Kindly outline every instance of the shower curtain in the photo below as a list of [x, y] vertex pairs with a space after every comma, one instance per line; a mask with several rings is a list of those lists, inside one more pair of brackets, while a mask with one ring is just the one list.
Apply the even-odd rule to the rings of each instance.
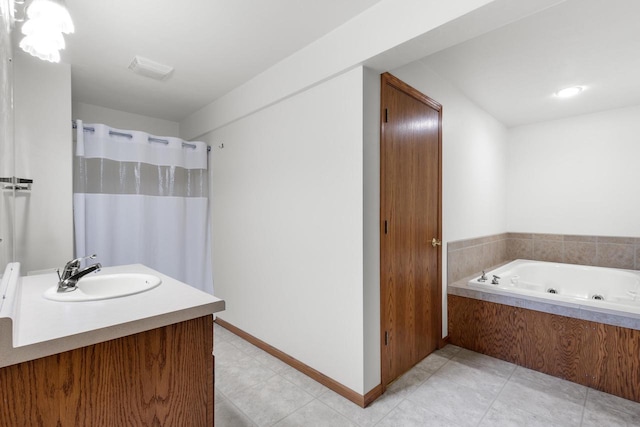
[[76, 150], [74, 158], [74, 208], [75, 252], [78, 257], [97, 253], [96, 260], [106, 266], [140, 263], [206, 292], [213, 294], [208, 205], [207, 145], [202, 142], [188, 142], [172, 137], [157, 137], [143, 132], [114, 129], [102, 124], [83, 124], [78, 120]]

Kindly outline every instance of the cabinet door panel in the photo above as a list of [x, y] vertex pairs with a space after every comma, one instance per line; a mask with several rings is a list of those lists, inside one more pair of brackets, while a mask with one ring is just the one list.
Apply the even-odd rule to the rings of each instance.
[[213, 366], [211, 361], [213, 346], [212, 315], [199, 318], [47, 357], [10, 366], [0, 369], [0, 414], [0, 426], [35, 425], [90, 426], [139, 425], [172, 426], [176, 425], [209, 426], [213, 424]]

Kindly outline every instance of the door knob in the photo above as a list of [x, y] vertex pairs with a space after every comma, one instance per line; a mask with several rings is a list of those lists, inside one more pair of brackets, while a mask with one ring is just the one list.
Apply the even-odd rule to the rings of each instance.
[[439, 240], [434, 237], [431, 242], [431, 243], [433, 247], [439, 246], [443, 245], [442, 244], [441, 240]]

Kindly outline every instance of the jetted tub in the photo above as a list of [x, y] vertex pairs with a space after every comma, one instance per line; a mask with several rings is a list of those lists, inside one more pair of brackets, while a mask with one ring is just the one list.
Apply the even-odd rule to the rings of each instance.
[[[640, 271], [616, 269], [524, 260], [516, 260], [487, 272], [487, 281], [478, 281], [480, 275], [448, 284], [448, 327], [450, 343], [624, 398], [640, 402], [638, 344], [640, 337]], [[491, 284], [494, 275], [498, 276], [497, 284]]]
[[[536, 261], [524, 260], [516, 260], [486, 273], [487, 280], [483, 281], [476, 277], [468, 282], [468, 287], [505, 295], [532, 297], [538, 300], [542, 299], [560, 303], [560, 305], [575, 304], [584, 307], [592, 307], [598, 311], [615, 312], [621, 314], [628, 313], [640, 317], [640, 271]], [[498, 284], [492, 284], [495, 275]]]

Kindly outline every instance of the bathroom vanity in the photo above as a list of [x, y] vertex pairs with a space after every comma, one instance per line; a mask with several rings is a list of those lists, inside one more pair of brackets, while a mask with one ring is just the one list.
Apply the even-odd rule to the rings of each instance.
[[86, 426], [137, 425], [172, 426], [180, 425], [199, 426], [213, 426], [213, 313], [224, 310], [224, 301], [202, 292], [141, 265], [134, 265], [104, 268], [99, 274], [149, 274], [160, 278], [161, 284], [146, 291], [131, 295], [94, 301], [64, 302], [46, 299], [43, 294], [58, 282], [56, 274], [20, 277], [18, 263], [9, 264], [2, 278], [3, 297], [0, 310], [0, 426], [37, 425]]

